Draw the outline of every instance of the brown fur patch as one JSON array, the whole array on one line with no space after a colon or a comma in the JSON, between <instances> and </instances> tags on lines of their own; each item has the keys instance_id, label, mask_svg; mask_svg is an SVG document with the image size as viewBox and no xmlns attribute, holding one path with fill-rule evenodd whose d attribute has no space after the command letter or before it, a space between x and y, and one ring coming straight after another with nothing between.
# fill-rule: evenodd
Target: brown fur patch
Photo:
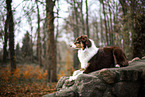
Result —
<instances>
[{"instance_id":1,"label":"brown fur patch","mask_svg":"<svg viewBox=\"0 0 145 97\"><path fill-rule=\"evenodd\" d=\"M88 73L98 70L105 68L108 68L115 67L115 64L119 64L121 67L128 66L128 61L124 53L121 48L117 47L103 47L105 48L100 48L97 54L91 58L89 62L88 62L89 64L85 70L84 73Z\"/></svg>"}]
</instances>

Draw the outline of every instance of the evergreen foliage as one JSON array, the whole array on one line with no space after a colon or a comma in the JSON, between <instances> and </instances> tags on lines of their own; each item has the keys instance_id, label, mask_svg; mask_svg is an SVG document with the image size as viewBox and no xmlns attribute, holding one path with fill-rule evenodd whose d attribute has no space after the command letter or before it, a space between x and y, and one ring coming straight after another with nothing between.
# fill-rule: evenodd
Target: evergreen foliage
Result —
<instances>
[{"instance_id":1,"label":"evergreen foliage","mask_svg":"<svg viewBox=\"0 0 145 97\"><path fill-rule=\"evenodd\" d=\"M23 39L22 44L23 42L22 49L22 56L24 59L25 60L30 61L31 57L30 59L30 56L33 55L33 51L31 47L32 43L31 44L31 39L28 31L27 31Z\"/></svg>"}]
</instances>

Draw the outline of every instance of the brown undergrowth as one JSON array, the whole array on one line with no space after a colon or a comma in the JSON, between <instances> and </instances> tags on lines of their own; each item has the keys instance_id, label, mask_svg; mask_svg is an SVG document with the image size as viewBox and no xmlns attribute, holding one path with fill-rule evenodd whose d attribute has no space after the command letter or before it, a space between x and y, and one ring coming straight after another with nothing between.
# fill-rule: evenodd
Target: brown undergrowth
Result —
<instances>
[{"instance_id":1,"label":"brown undergrowth","mask_svg":"<svg viewBox=\"0 0 145 97\"><path fill-rule=\"evenodd\" d=\"M10 66L0 67L0 97L41 97L43 95L51 93L57 91L55 90L56 84L57 83L50 83L48 84L46 80L47 80L47 71L42 71L44 70L38 67L40 66L32 65L18 65L17 68L13 74L13 76L10 71Z\"/></svg>"}]
</instances>

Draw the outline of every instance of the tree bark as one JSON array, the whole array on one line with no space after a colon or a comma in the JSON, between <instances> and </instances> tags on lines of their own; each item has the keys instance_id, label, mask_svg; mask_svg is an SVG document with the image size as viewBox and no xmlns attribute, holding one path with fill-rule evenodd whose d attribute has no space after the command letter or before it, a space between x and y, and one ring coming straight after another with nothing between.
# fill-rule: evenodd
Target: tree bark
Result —
<instances>
[{"instance_id":1,"label":"tree bark","mask_svg":"<svg viewBox=\"0 0 145 97\"><path fill-rule=\"evenodd\" d=\"M100 29L101 37L101 46L103 46L104 42L104 37L103 28L102 17L101 13L102 13L101 3L100 6L100 13L99 11L100 17L100 27L101 31Z\"/></svg>"},{"instance_id":2,"label":"tree bark","mask_svg":"<svg viewBox=\"0 0 145 97\"><path fill-rule=\"evenodd\" d=\"M123 48L123 46L121 42L122 36L122 34L120 33L121 31L120 27L121 29L121 24L119 23L121 19L119 17L119 13L123 13L120 11L119 12L117 11L122 8L119 8L120 4L119 4L114 0L113 0L114 4L113 10L114 8L113 13L113 20L114 24L113 27L114 31L113 29L115 35L114 36L114 45L118 46L122 48Z\"/></svg>"},{"instance_id":3,"label":"tree bark","mask_svg":"<svg viewBox=\"0 0 145 97\"><path fill-rule=\"evenodd\" d=\"M85 36L85 27L84 20L83 7L83 0L81 0L81 9L80 7L81 13L81 17L82 29L83 32L82 32Z\"/></svg>"},{"instance_id":4,"label":"tree bark","mask_svg":"<svg viewBox=\"0 0 145 97\"><path fill-rule=\"evenodd\" d=\"M7 49L7 44L8 38L8 34L7 29L8 31L7 27L8 29L8 18L6 18L4 30L5 34L4 33L4 38L3 51L3 62L5 63L7 59L8 54ZM7 15L8 17L8 14Z\"/></svg>"},{"instance_id":5,"label":"tree bark","mask_svg":"<svg viewBox=\"0 0 145 97\"><path fill-rule=\"evenodd\" d=\"M15 58L16 58L15 54L14 45L14 23L13 18L12 7L11 6L12 0L6 0L7 8L8 22L9 27L8 25L9 29L9 45L10 55L11 65L11 69L12 75L13 73L16 68Z\"/></svg>"},{"instance_id":6,"label":"tree bark","mask_svg":"<svg viewBox=\"0 0 145 97\"><path fill-rule=\"evenodd\" d=\"M55 1L51 0L46 0L46 11L48 12L46 12L48 15L47 20L48 18L48 81L51 82L56 82L57 81L56 68L56 59L55 52L56 54L55 49L55 45L54 30L54 14L53 10L55 5Z\"/></svg>"},{"instance_id":7,"label":"tree bark","mask_svg":"<svg viewBox=\"0 0 145 97\"><path fill-rule=\"evenodd\" d=\"M76 39L79 35L78 20L78 16L79 18L78 11L78 7L76 7L77 3L75 0L74 1L74 7L73 5L74 9L74 14L75 12L74 17L75 23L76 23L74 27L74 36Z\"/></svg>"},{"instance_id":8,"label":"tree bark","mask_svg":"<svg viewBox=\"0 0 145 97\"><path fill-rule=\"evenodd\" d=\"M77 25L78 25L78 11L76 6L77 4L75 1L75 0L73 2L74 13L73 16L73 20L74 20L76 24L73 26L74 38L75 40L79 35L79 29ZM73 59L74 69L78 69L79 62L78 55L78 54L77 50L72 51L74 52Z\"/></svg>"},{"instance_id":9,"label":"tree bark","mask_svg":"<svg viewBox=\"0 0 145 97\"><path fill-rule=\"evenodd\" d=\"M113 38L113 34L112 21L112 16L111 7L109 3L111 1L106 1L108 2L109 10L110 19L110 23L109 23L108 28L110 25L110 34L109 32L110 40L110 45L113 46L114 45ZM109 20L107 21L109 22Z\"/></svg>"},{"instance_id":10,"label":"tree bark","mask_svg":"<svg viewBox=\"0 0 145 97\"><path fill-rule=\"evenodd\" d=\"M86 0L86 27L87 25L86 30L87 28L87 33L88 37L90 37L89 30L89 25L88 20L89 22L88 15L88 0Z\"/></svg>"},{"instance_id":11,"label":"tree bark","mask_svg":"<svg viewBox=\"0 0 145 97\"><path fill-rule=\"evenodd\" d=\"M56 49L55 50L56 54L55 52L56 62L57 65L57 53L58 55L57 48L58 48L57 45L57 41L59 34L59 11L60 9L59 4L59 0L57 0L57 8L58 6L57 11L57 24L56 33L55 46Z\"/></svg>"},{"instance_id":12,"label":"tree bark","mask_svg":"<svg viewBox=\"0 0 145 97\"><path fill-rule=\"evenodd\" d=\"M41 43L40 30L40 17L39 10L38 1L36 1L37 9L37 20L38 18L37 23L38 27L37 28L37 36L38 34L37 39L37 47L38 59L40 67L42 67L42 63L41 54L42 54Z\"/></svg>"},{"instance_id":13,"label":"tree bark","mask_svg":"<svg viewBox=\"0 0 145 97\"><path fill-rule=\"evenodd\" d=\"M122 31L123 37L123 49L127 56L131 55L128 53L131 51L129 46L130 46L129 32L128 28L129 29L130 29L129 26L128 19L126 18L127 12L128 8L127 10L128 6L126 2L126 0L119 0L120 3L122 7L123 15L123 20L124 18L123 23L123 33Z\"/></svg>"},{"instance_id":14,"label":"tree bark","mask_svg":"<svg viewBox=\"0 0 145 97\"><path fill-rule=\"evenodd\" d=\"M106 41L107 45L109 45L108 32L108 30L106 18L105 6L103 0L101 0L101 2L103 6L103 11L104 17L105 29Z\"/></svg>"},{"instance_id":15,"label":"tree bark","mask_svg":"<svg viewBox=\"0 0 145 97\"><path fill-rule=\"evenodd\" d=\"M145 7L144 9L145 4L144 4L145 2L143 1L142 0L139 4L138 1L132 0L130 0L131 4L130 5L131 18L132 22L131 24L132 30L132 39L133 43L132 41L133 53L133 58L137 57L141 58L145 56L145 26L144 28L145 24Z\"/></svg>"}]
</instances>

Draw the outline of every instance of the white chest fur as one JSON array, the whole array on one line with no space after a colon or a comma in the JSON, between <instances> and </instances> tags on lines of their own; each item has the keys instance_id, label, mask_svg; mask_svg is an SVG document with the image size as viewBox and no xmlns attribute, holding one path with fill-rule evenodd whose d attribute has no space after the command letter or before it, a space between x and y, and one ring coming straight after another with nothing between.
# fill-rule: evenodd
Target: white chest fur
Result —
<instances>
[{"instance_id":1,"label":"white chest fur","mask_svg":"<svg viewBox=\"0 0 145 97\"><path fill-rule=\"evenodd\" d=\"M81 64L81 68L85 68L87 65L89 60L97 53L99 48L96 47L93 40L90 39L90 40L92 44L92 46L88 48L83 49L85 50L81 49L79 50L78 53L78 57Z\"/></svg>"}]
</instances>

